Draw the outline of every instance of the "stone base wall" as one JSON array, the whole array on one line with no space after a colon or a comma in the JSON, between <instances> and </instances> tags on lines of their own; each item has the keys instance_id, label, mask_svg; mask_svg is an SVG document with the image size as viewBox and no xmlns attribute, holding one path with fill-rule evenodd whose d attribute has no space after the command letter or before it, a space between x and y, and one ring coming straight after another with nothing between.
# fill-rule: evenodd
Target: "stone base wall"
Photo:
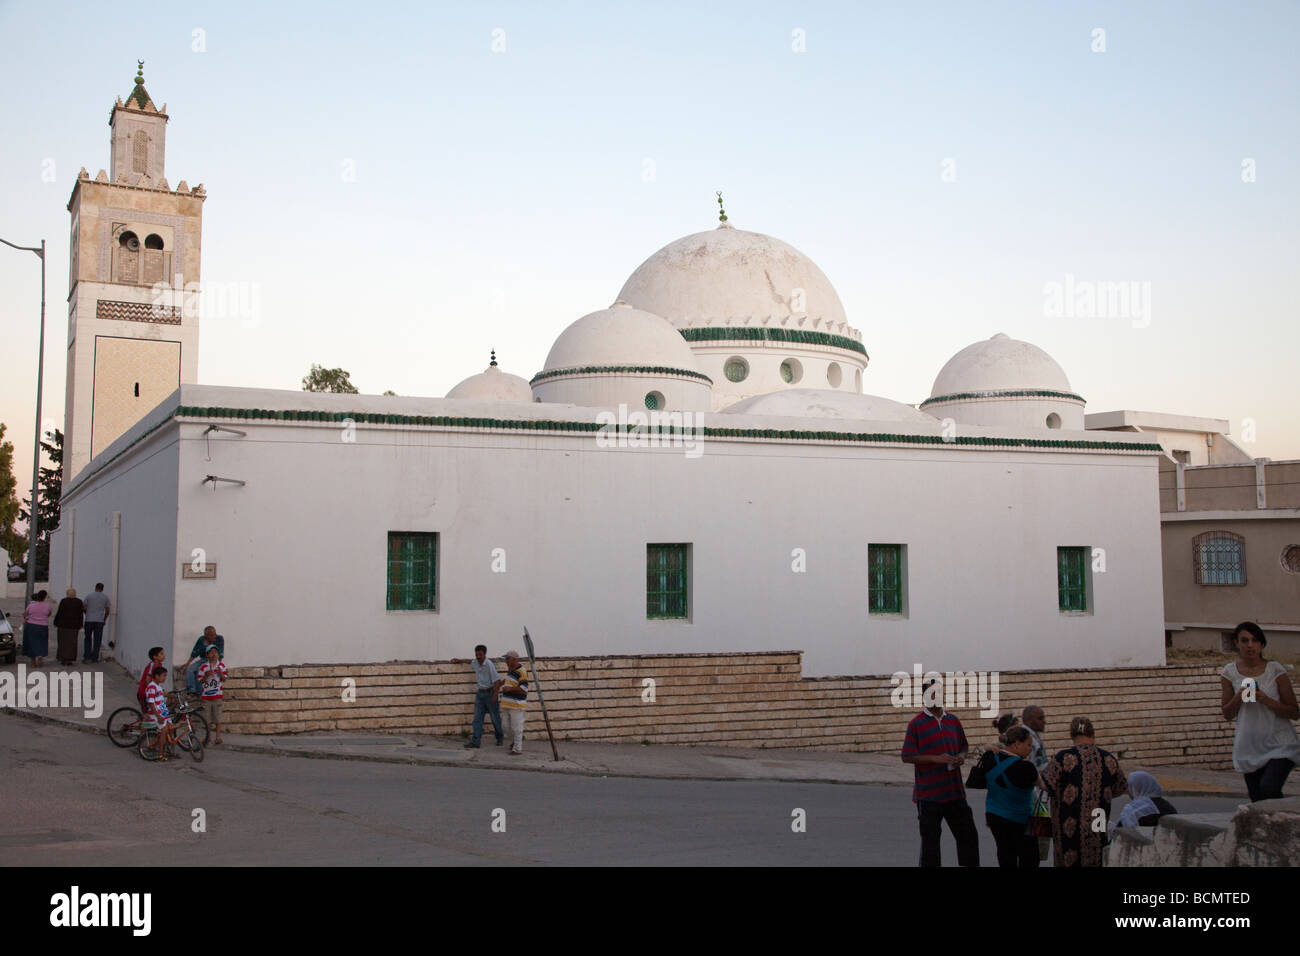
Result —
<instances>
[{"instance_id":1,"label":"stone base wall","mask_svg":"<svg viewBox=\"0 0 1300 956\"><path fill-rule=\"evenodd\" d=\"M800 651L756 653L549 658L537 662L541 685L554 732L559 739L627 743L709 744L736 747L794 747L896 754L914 709L893 707L889 676L802 678ZM1000 672L999 709L1018 712L1030 701L1046 708L1048 748L1064 747L1070 718L1083 715L1093 719L1101 746L1130 761L1230 769L1233 726L1219 715L1219 680L1215 668L1201 665L1068 671ZM399 732L456 735L467 733L472 719L474 682L469 666L444 662L233 668L226 690L225 721L231 732L270 734L329 731ZM991 718L980 717L976 707L956 708L972 746L993 741ZM530 694L526 733L533 741L545 738L543 718L535 694ZM350 681L355 685L355 701L344 700ZM646 679L654 680L654 700L650 703Z\"/></svg>"}]
</instances>

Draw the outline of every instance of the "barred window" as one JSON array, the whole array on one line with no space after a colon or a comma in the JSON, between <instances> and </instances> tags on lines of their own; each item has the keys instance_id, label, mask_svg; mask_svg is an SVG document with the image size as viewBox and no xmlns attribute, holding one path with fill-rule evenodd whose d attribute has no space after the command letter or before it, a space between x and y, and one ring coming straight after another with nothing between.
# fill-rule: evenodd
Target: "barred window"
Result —
<instances>
[{"instance_id":1,"label":"barred window","mask_svg":"<svg viewBox=\"0 0 1300 956\"><path fill-rule=\"evenodd\" d=\"M1058 547L1058 607L1060 611L1087 611L1087 566L1088 549L1084 547Z\"/></svg>"},{"instance_id":2,"label":"barred window","mask_svg":"<svg viewBox=\"0 0 1300 956\"><path fill-rule=\"evenodd\" d=\"M148 133L142 129L134 132L133 143L132 172L148 174Z\"/></svg>"},{"instance_id":3,"label":"barred window","mask_svg":"<svg viewBox=\"0 0 1300 956\"><path fill-rule=\"evenodd\" d=\"M902 546L897 544L869 544L868 551L869 578L868 587L869 613L902 613L902 592L903 570Z\"/></svg>"},{"instance_id":4,"label":"barred window","mask_svg":"<svg viewBox=\"0 0 1300 956\"><path fill-rule=\"evenodd\" d=\"M1227 531L1208 531L1193 537L1193 561L1197 585L1220 586L1244 586L1246 581L1244 537Z\"/></svg>"},{"instance_id":5,"label":"barred window","mask_svg":"<svg viewBox=\"0 0 1300 956\"><path fill-rule=\"evenodd\" d=\"M687 618L689 609L687 592L688 578L689 544L647 544L646 611L647 619L662 619Z\"/></svg>"},{"instance_id":6,"label":"barred window","mask_svg":"<svg viewBox=\"0 0 1300 956\"><path fill-rule=\"evenodd\" d=\"M423 532L388 532L387 610L437 610L437 554L438 534Z\"/></svg>"}]
</instances>

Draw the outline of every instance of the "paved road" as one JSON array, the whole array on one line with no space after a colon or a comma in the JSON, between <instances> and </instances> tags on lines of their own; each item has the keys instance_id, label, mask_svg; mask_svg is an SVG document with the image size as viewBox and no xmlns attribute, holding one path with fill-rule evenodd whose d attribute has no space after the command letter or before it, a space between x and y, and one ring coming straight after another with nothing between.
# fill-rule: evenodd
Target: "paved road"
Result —
<instances>
[{"instance_id":1,"label":"paved road","mask_svg":"<svg viewBox=\"0 0 1300 956\"><path fill-rule=\"evenodd\" d=\"M6 811L0 818L0 865L352 865L356 864L823 865L914 865L918 846L914 813L906 787L599 778L527 772L396 765L211 751L202 765L183 759L152 765L98 737L11 715L0 715L0 789ZM1223 798L1179 798L1183 812L1231 810L1239 801ZM982 823L982 795L973 795L984 863L994 864L993 843ZM791 832L792 809L806 810L807 832ZM207 833L192 832L193 810L206 812ZM505 810L506 833L492 832L493 812ZM955 849L945 832L945 860L955 861Z\"/></svg>"}]
</instances>

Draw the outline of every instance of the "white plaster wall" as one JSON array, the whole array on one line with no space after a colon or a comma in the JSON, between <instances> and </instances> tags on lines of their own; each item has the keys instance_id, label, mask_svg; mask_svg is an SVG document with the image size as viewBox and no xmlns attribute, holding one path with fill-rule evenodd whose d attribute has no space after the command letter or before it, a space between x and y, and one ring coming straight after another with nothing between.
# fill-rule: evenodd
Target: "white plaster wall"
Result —
<instances>
[{"instance_id":1,"label":"white plaster wall","mask_svg":"<svg viewBox=\"0 0 1300 956\"><path fill-rule=\"evenodd\" d=\"M94 481L63 495L61 526L51 545L51 593L62 595L67 586L67 548L72 547L72 585L82 597L102 581L114 604L104 641L115 640L114 657L137 673L144 664L150 646L165 646L170 662L176 658L172 626L175 579L179 562L176 554L178 445L175 425L164 426L134 447L132 453L105 467ZM160 418L157 409L94 461L107 461ZM113 595L111 518L114 511L122 513L118 589Z\"/></svg>"},{"instance_id":2,"label":"white plaster wall","mask_svg":"<svg viewBox=\"0 0 1300 956\"><path fill-rule=\"evenodd\" d=\"M646 411L645 396L649 391L659 391L664 397L664 403L659 410L705 412L710 410L710 386L701 380L646 374L628 374L597 373L593 374L568 375L542 380L533 387L533 395L543 403L615 408L620 404L626 404L630 410Z\"/></svg>"},{"instance_id":3,"label":"white plaster wall","mask_svg":"<svg viewBox=\"0 0 1300 956\"><path fill-rule=\"evenodd\" d=\"M1060 400L1018 398L992 399L925 404L921 410L939 419L950 418L958 423L1013 430L1017 432L1040 431L1048 434L1034 437L1056 437L1049 433L1060 431L1084 431L1084 407L1078 403ZM1052 412L1061 418L1060 429L1049 429L1045 421ZM1096 438L1097 432L1092 432L1093 440L1110 440Z\"/></svg>"},{"instance_id":4,"label":"white plaster wall","mask_svg":"<svg viewBox=\"0 0 1300 956\"><path fill-rule=\"evenodd\" d=\"M866 370L867 360L862 354L844 350L812 347L786 342L720 344L698 342L690 343L700 370L713 379L712 408L716 411L754 395L796 388L815 388L855 393L861 391L859 371ZM732 382L725 376L724 365L733 356L741 357L749 363L749 375L742 382ZM780 376L780 365L788 358L797 360L802 367L802 377L798 382L788 383ZM833 387L828 382L828 370L832 363L839 364L841 373L840 385Z\"/></svg>"},{"instance_id":5,"label":"white plaster wall","mask_svg":"<svg viewBox=\"0 0 1300 956\"><path fill-rule=\"evenodd\" d=\"M222 422L249 435L213 437L210 462L198 423L181 426L178 551L202 547L219 568L216 581L182 580L172 559L177 631L189 637L210 622L226 634L231 665L462 657L480 640L495 654L515 644L527 624L542 655L804 649L808 675L890 672L919 663L939 670L1086 667L1164 662L1157 456L708 441L697 460L676 449L598 449L593 438L358 425L354 444L334 424ZM440 532L439 612L385 611L385 548L389 530ZM648 621L645 617L645 543L692 543L691 621ZM867 543L907 544L909 590L907 619L880 619L866 611ZM1107 571L1094 575L1092 613L1074 616L1057 611L1056 546L1104 547ZM377 400L258 391L243 397L242 406L323 407ZM198 405L240 402L240 390L201 389ZM200 485L208 473L246 480L245 487ZM451 410L456 403L423 401L426 414L486 414ZM777 420L735 416L728 427L769 427ZM793 548L805 549L807 573L791 572ZM505 550L506 573L491 571L495 548ZM561 417L563 410L533 405L531 417Z\"/></svg>"}]
</instances>

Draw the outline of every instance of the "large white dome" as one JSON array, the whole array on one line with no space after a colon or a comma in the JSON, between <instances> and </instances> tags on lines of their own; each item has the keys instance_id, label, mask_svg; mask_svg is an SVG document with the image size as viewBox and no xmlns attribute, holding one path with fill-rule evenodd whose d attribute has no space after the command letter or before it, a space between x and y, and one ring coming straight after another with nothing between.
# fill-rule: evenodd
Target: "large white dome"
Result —
<instances>
[{"instance_id":1,"label":"large white dome","mask_svg":"<svg viewBox=\"0 0 1300 956\"><path fill-rule=\"evenodd\" d=\"M661 367L698 373L697 364L689 346L673 325L660 316L619 301L609 308L588 314L569 325L555 341L548 355L542 374L556 370L595 367L603 369Z\"/></svg>"},{"instance_id":2,"label":"large white dome","mask_svg":"<svg viewBox=\"0 0 1300 956\"><path fill-rule=\"evenodd\" d=\"M977 342L956 353L943 367L937 376L930 394L930 400L977 393L1034 390L1072 394L1071 386L1063 369L1048 353L1030 343L1013 339L999 332L989 339Z\"/></svg>"},{"instance_id":3,"label":"large white dome","mask_svg":"<svg viewBox=\"0 0 1300 956\"><path fill-rule=\"evenodd\" d=\"M938 424L935 418L911 406L882 397L849 392L805 388L784 390L750 397L723 409L721 414L737 414L802 418L830 418L869 421L893 421L916 424Z\"/></svg>"},{"instance_id":4,"label":"large white dome","mask_svg":"<svg viewBox=\"0 0 1300 956\"><path fill-rule=\"evenodd\" d=\"M482 372L464 379L450 390L445 397L449 399L506 402L516 402L531 403L533 399L532 389L526 380L518 376L503 372L497 364L494 352L490 365Z\"/></svg>"},{"instance_id":5,"label":"large white dome","mask_svg":"<svg viewBox=\"0 0 1300 956\"><path fill-rule=\"evenodd\" d=\"M716 229L685 236L660 249L633 272L617 297L636 307L661 315L679 327L736 324L748 319L757 320L793 318L787 327L858 337L847 325L844 309L829 279L811 259L788 244L768 235L736 229L725 223Z\"/></svg>"}]
</instances>

